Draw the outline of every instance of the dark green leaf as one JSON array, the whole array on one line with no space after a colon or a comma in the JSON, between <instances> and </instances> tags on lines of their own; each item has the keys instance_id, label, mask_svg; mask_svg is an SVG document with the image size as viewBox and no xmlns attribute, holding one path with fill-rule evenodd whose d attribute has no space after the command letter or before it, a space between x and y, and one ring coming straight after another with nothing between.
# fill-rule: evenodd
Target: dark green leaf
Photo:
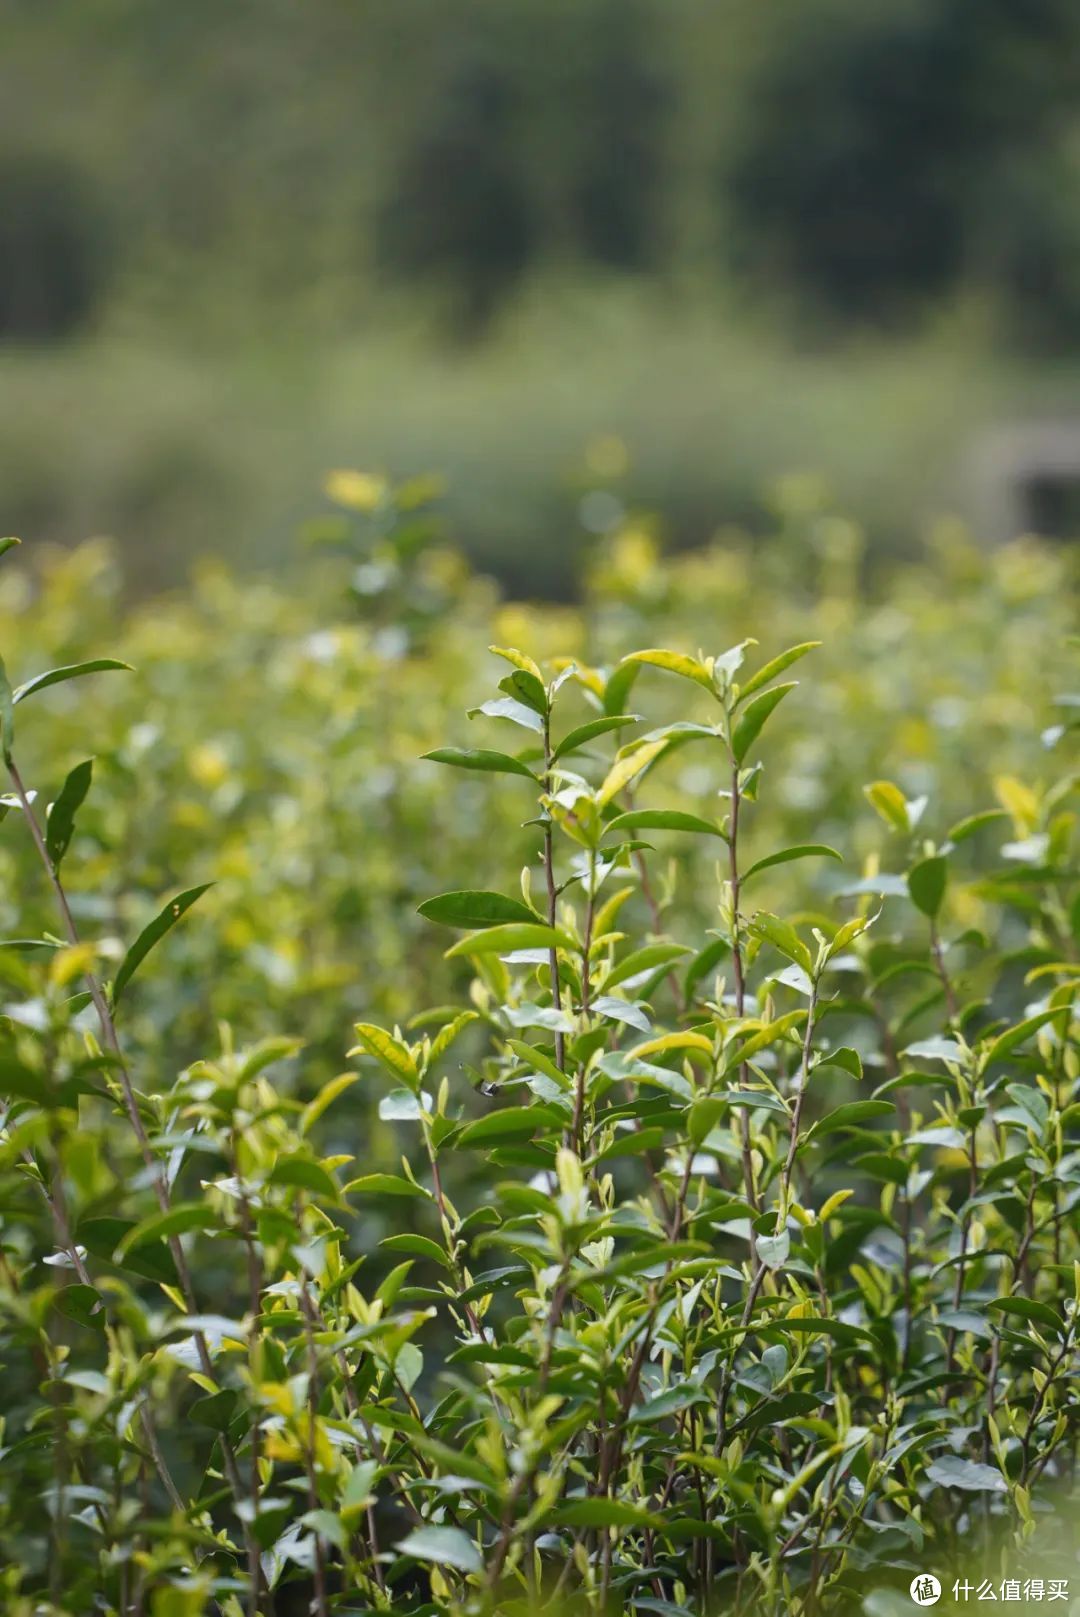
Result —
<instances>
[{"instance_id":1,"label":"dark green leaf","mask_svg":"<svg viewBox=\"0 0 1080 1617\"><path fill-rule=\"evenodd\" d=\"M892 1103L882 1099L867 1099L841 1105L814 1125L805 1137L807 1142L838 1130L856 1127L869 1120L887 1115L896 1110Z\"/></svg>"},{"instance_id":2,"label":"dark green leaf","mask_svg":"<svg viewBox=\"0 0 1080 1617\"><path fill-rule=\"evenodd\" d=\"M938 914L945 895L948 875L948 861L942 854L924 859L911 868L907 876L908 889L913 902L920 911L932 919Z\"/></svg>"},{"instance_id":3,"label":"dark green leaf","mask_svg":"<svg viewBox=\"0 0 1080 1617\"><path fill-rule=\"evenodd\" d=\"M115 1261L122 1263L128 1254L140 1247L194 1230L212 1228L216 1222L216 1216L208 1206L202 1203L186 1203L151 1215L128 1230L117 1244L114 1255Z\"/></svg>"},{"instance_id":4,"label":"dark green leaf","mask_svg":"<svg viewBox=\"0 0 1080 1617\"><path fill-rule=\"evenodd\" d=\"M27 681L15 689L12 697L16 705L32 694L47 687L97 672L115 670L132 671L132 665L114 659L104 658L52 669Z\"/></svg>"},{"instance_id":5,"label":"dark green leaf","mask_svg":"<svg viewBox=\"0 0 1080 1617\"><path fill-rule=\"evenodd\" d=\"M606 824L604 834L644 829L653 830L673 830L722 837L723 833L716 824L694 815L681 811L645 810L635 810L618 815Z\"/></svg>"},{"instance_id":6,"label":"dark green leaf","mask_svg":"<svg viewBox=\"0 0 1080 1617\"><path fill-rule=\"evenodd\" d=\"M67 776L60 793L48 814L46 832L46 847L54 868L58 870L72 838L76 813L85 799L91 785L93 766L93 760L86 760L73 768Z\"/></svg>"},{"instance_id":7,"label":"dark green leaf","mask_svg":"<svg viewBox=\"0 0 1080 1617\"><path fill-rule=\"evenodd\" d=\"M808 857L828 857L842 862L842 857L835 849L823 844L804 844L790 847L758 860L743 873L742 882L744 883L757 873L769 868Z\"/></svg>"},{"instance_id":8,"label":"dark green leaf","mask_svg":"<svg viewBox=\"0 0 1080 1617\"><path fill-rule=\"evenodd\" d=\"M417 1528L395 1546L398 1553L421 1561L453 1567L461 1571L472 1573L483 1571L483 1560L475 1544L462 1530L453 1527L425 1525Z\"/></svg>"},{"instance_id":9,"label":"dark green leaf","mask_svg":"<svg viewBox=\"0 0 1080 1617\"><path fill-rule=\"evenodd\" d=\"M486 772L505 773L523 776L535 781L536 777L527 765L516 758L496 751L450 747L437 749L423 755L425 759L460 768Z\"/></svg>"},{"instance_id":10,"label":"dark green leaf","mask_svg":"<svg viewBox=\"0 0 1080 1617\"><path fill-rule=\"evenodd\" d=\"M418 906L418 913L437 923L457 928L482 929L496 924L520 922L535 924L538 918L522 901L489 891L464 890L445 893L432 898Z\"/></svg>"},{"instance_id":11,"label":"dark green leaf","mask_svg":"<svg viewBox=\"0 0 1080 1617\"><path fill-rule=\"evenodd\" d=\"M594 719L571 730L556 747L552 755L553 762L576 751L590 741L606 733L640 721L640 715L632 714L613 714L605 717Z\"/></svg>"},{"instance_id":12,"label":"dark green leaf","mask_svg":"<svg viewBox=\"0 0 1080 1617\"><path fill-rule=\"evenodd\" d=\"M806 654L820 646L821 642L813 641L797 645L780 654L765 664L739 688L739 705Z\"/></svg>"},{"instance_id":13,"label":"dark green leaf","mask_svg":"<svg viewBox=\"0 0 1080 1617\"><path fill-rule=\"evenodd\" d=\"M757 738L769 716L788 693L796 687L796 681L761 692L751 700L745 708L735 728L732 738L732 749L735 760L740 765L744 762L747 753Z\"/></svg>"},{"instance_id":14,"label":"dark green leaf","mask_svg":"<svg viewBox=\"0 0 1080 1617\"><path fill-rule=\"evenodd\" d=\"M1060 1335L1064 1334L1065 1324L1062 1318L1048 1305L1026 1297L1006 1297L989 1302L988 1307L1002 1313L1016 1316L1038 1324Z\"/></svg>"},{"instance_id":15,"label":"dark green leaf","mask_svg":"<svg viewBox=\"0 0 1080 1617\"><path fill-rule=\"evenodd\" d=\"M179 894L166 905L158 915L141 933L125 955L112 986L112 1001L115 1006L118 1002L124 989L142 962L159 941L165 936L186 912L213 884L205 883Z\"/></svg>"},{"instance_id":16,"label":"dark green leaf","mask_svg":"<svg viewBox=\"0 0 1080 1617\"><path fill-rule=\"evenodd\" d=\"M340 1194L338 1185L327 1169L314 1160L300 1156L278 1157L268 1181L270 1185L305 1189L327 1200L338 1201Z\"/></svg>"}]
</instances>

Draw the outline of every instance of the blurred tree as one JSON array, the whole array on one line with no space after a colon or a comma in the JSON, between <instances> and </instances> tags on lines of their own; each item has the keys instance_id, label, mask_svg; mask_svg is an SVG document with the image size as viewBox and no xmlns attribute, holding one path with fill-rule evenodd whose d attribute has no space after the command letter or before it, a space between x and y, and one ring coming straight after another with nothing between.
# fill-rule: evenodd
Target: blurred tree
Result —
<instances>
[{"instance_id":1,"label":"blurred tree","mask_svg":"<svg viewBox=\"0 0 1080 1617\"><path fill-rule=\"evenodd\" d=\"M1080 39L1080 13L1070 0L978 0L897 0L870 8L843 2L796 9L753 78L725 179L729 190L733 255L740 269L776 285L803 286L814 298L840 312L858 317L887 315L903 302L949 289L963 268L973 208L985 205L1004 157L1036 149L1066 98L1076 94L1076 46Z\"/></svg>"},{"instance_id":2,"label":"blurred tree","mask_svg":"<svg viewBox=\"0 0 1080 1617\"><path fill-rule=\"evenodd\" d=\"M418 114L415 135L406 150L396 188L381 212L380 241L382 263L391 271L436 282L450 290L454 328L467 339L483 333L501 301L526 268L534 245L534 230L526 180L514 145L514 82L502 62L479 50L459 61L427 108Z\"/></svg>"},{"instance_id":3,"label":"blurred tree","mask_svg":"<svg viewBox=\"0 0 1080 1617\"><path fill-rule=\"evenodd\" d=\"M1080 344L1080 176L1080 130L1070 127L1059 141L1005 162L979 213L972 235L968 266L971 277L998 297L1010 336L1026 349L1036 351Z\"/></svg>"},{"instance_id":4,"label":"blurred tree","mask_svg":"<svg viewBox=\"0 0 1080 1617\"><path fill-rule=\"evenodd\" d=\"M93 311L105 277L105 237L98 212L91 199L86 177L67 161L40 152L10 152L0 159L0 339L35 341L64 337L85 322Z\"/></svg>"},{"instance_id":5,"label":"blurred tree","mask_svg":"<svg viewBox=\"0 0 1080 1617\"><path fill-rule=\"evenodd\" d=\"M583 59L578 77L578 104L573 110L576 135L568 184L572 230L578 246L588 258L612 267L636 270L654 264L660 253L662 230L661 211L667 155L665 145L673 87L660 65L657 36L660 20L654 8L641 5L637 0L600 0L582 14L585 31Z\"/></svg>"}]
</instances>

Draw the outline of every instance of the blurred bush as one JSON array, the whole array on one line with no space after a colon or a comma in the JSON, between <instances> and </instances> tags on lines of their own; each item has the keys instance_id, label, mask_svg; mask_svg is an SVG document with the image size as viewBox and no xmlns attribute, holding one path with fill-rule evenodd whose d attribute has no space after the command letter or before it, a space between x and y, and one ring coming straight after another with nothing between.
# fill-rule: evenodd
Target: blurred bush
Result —
<instances>
[{"instance_id":1,"label":"blurred bush","mask_svg":"<svg viewBox=\"0 0 1080 1617\"><path fill-rule=\"evenodd\" d=\"M417 118L415 132L403 157L401 175L384 208L382 226L383 255L387 270L445 286L453 302L453 327L469 338L479 334L524 272L534 248L534 222L525 176L516 149L513 87L502 65L478 47L458 62Z\"/></svg>"},{"instance_id":2,"label":"blurred bush","mask_svg":"<svg viewBox=\"0 0 1080 1617\"><path fill-rule=\"evenodd\" d=\"M340 472L328 484L339 504L311 525L304 574L287 585L234 577L220 564L201 565L188 591L127 608L113 549L99 540L28 567L17 552L0 577L5 659L13 680L103 651L134 664L137 672L49 691L24 744L24 773L47 802L63 783L50 772L95 754L95 783L67 869L80 920L115 940L134 934L167 892L212 879L217 885L169 942L168 974L144 973L132 1030L152 1050L165 1032L177 1067L208 1050L223 1020L245 1041L268 1025L308 1042L305 1085L339 1065L343 1029L355 1018L394 1020L449 995L459 970L415 909L456 868L481 889L532 848L513 783L497 791L466 772L441 772L420 755L441 744L486 745L475 724L446 717L474 706L486 678L487 644L528 644L538 656L570 652L582 667L609 667L635 643L710 648L756 633L767 656L793 642L821 638L806 726L774 725L769 790L754 823L764 848L820 837L869 856L878 843L861 788L884 775L913 799L926 794L934 825L996 803L999 777L1038 778L1044 762L1043 717L1067 682L1065 641L1075 625L1076 554L1028 541L986 552L956 525L937 529L920 559L864 580L863 537L810 479L792 479L775 493L773 533L756 541L732 531L700 551L665 559L649 519L620 507L616 482L596 481L611 523L591 544L581 606L541 608L506 602L445 543L434 489ZM708 924L717 893L709 851L659 838L657 872L670 926ZM14 819L0 827L0 934L11 934L18 896L23 928L51 923ZM656 806L716 808L717 780L687 744ZM782 870L783 891L810 904L829 871ZM661 685L642 696L644 717L657 724L676 715L680 694ZM970 924L980 925L981 900L967 893ZM768 908L772 876L764 875L759 899Z\"/></svg>"},{"instance_id":3,"label":"blurred bush","mask_svg":"<svg viewBox=\"0 0 1080 1617\"><path fill-rule=\"evenodd\" d=\"M105 287L108 254L105 225L89 176L69 161L43 152L10 150L0 157L0 339L23 341L55 340L69 335L90 321Z\"/></svg>"},{"instance_id":4,"label":"blurred bush","mask_svg":"<svg viewBox=\"0 0 1080 1617\"><path fill-rule=\"evenodd\" d=\"M962 0L903 0L870 9L830 0L792 13L751 76L727 167L736 262L777 289L819 300L843 319L890 319L913 302L952 291L964 274L978 284L992 283L995 265L1013 262L1000 287L1020 308L1039 303L1040 285L1063 276L1070 243L1061 225L1069 203L1056 207L1030 247L1042 274L1023 274L1018 242L1046 199L1041 174L1045 141L1075 112L1076 82L1073 66L1078 26L1074 8L1049 0L1019 9L996 0L980 8L978 29ZM987 239L1002 230L1011 247L997 255ZM981 235L990 255L985 263L970 251Z\"/></svg>"}]
</instances>

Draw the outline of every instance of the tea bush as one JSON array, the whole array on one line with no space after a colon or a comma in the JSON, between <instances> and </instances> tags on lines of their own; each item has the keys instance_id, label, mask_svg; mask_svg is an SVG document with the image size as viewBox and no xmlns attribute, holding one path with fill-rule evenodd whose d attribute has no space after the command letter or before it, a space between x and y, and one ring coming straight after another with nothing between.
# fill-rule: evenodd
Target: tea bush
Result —
<instances>
[{"instance_id":1,"label":"tea bush","mask_svg":"<svg viewBox=\"0 0 1080 1617\"><path fill-rule=\"evenodd\" d=\"M313 534L339 551L294 592L203 568L187 597L123 611L108 551L95 544L34 574L5 554L1 877L0 1333L4 1362L0 1587L12 1613L526 1612L889 1611L921 1570L1067 1578L1074 1562L1079 1074L1074 1001L1080 935L1068 640L1075 600L1071 557L1027 543L990 556L945 530L927 562L865 589L854 530L792 489L779 535L756 549L732 535L700 554L664 564L645 524L629 518L596 549L580 610L505 606L440 543L425 487L398 490L351 472L330 482L343 513ZM484 701L493 637L500 668Z\"/></svg>"}]
</instances>

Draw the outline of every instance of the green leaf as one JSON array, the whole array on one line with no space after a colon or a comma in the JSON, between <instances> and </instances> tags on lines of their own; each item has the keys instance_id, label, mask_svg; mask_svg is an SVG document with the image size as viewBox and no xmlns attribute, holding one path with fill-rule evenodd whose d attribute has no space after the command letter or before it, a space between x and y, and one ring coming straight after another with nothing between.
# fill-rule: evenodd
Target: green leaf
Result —
<instances>
[{"instance_id":1,"label":"green leaf","mask_svg":"<svg viewBox=\"0 0 1080 1617\"><path fill-rule=\"evenodd\" d=\"M167 1211L154 1214L139 1222L124 1235L115 1248L114 1257L119 1264L132 1251L142 1246L194 1230L211 1228L218 1222L213 1210L203 1203L188 1203L174 1206Z\"/></svg>"},{"instance_id":2,"label":"green leaf","mask_svg":"<svg viewBox=\"0 0 1080 1617\"><path fill-rule=\"evenodd\" d=\"M548 1077L560 1088L565 1090L570 1087L570 1079L545 1052L521 1040L511 1038L507 1040L507 1045L531 1071L540 1073Z\"/></svg>"},{"instance_id":3,"label":"green leaf","mask_svg":"<svg viewBox=\"0 0 1080 1617\"><path fill-rule=\"evenodd\" d=\"M615 1528L658 1527L662 1521L644 1507L624 1500L602 1497L573 1500L556 1507L547 1514L547 1520L556 1525L590 1528Z\"/></svg>"},{"instance_id":4,"label":"green leaf","mask_svg":"<svg viewBox=\"0 0 1080 1617\"><path fill-rule=\"evenodd\" d=\"M103 1330L107 1321L107 1315L100 1295L94 1286L81 1283L74 1283L61 1287L52 1297L52 1304L58 1313L84 1326L97 1330Z\"/></svg>"},{"instance_id":5,"label":"green leaf","mask_svg":"<svg viewBox=\"0 0 1080 1617\"><path fill-rule=\"evenodd\" d=\"M70 843L74 830L75 815L87 796L92 780L93 760L88 760L77 765L69 772L59 795L48 813L46 829L46 846L54 870L58 870Z\"/></svg>"},{"instance_id":6,"label":"green leaf","mask_svg":"<svg viewBox=\"0 0 1080 1617\"><path fill-rule=\"evenodd\" d=\"M637 777L664 749L667 744L665 738L641 743L618 758L599 789L596 798L597 805L602 808Z\"/></svg>"},{"instance_id":7,"label":"green leaf","mask_svg":"<svg viewBox=\"0 0 1080 1617\"><path fill-rule=\"evenodd\" d=\"M539 667L532 658L515 648L500 647L493 644L487 648L490 652L508 662L515 668L530 675L543 688L542 674Z\"/></svg>"},{"instance_id":8,"label":"green leaf","mask_svg":"<svg viewBox=\"0 0 1080 1617\"><path fill-rule=\"evenodd\" d=\"M489 700L477 707L469 710L467 715L470 719L480 715L508 720L535 733L542 734L544 726L543 719L533 706L524 703L509 695L501 698Z\"/></svg>"},{"instance_id":9,"label":"green leaf","mask_svg":"<svg viewBox=\"0 0 1080 1617\"><path fill-rule=\"evenodd\" d=\"M0 749L5 759L10 758L14 745L14 694L7 675L3 658L0 656Z\"/></svg>"},{"instance_id":10,"label":"green leaf","mask_svg":"<svg viewBox=\"0 0 1080 1617\"><path fill-rule=\"evenodd\" d=\"M955 823L948 831L946 835L947 842L955 844L967 839L987 825L1009 819L1005 809L993 809L979 812L966 817Z\"/></svg>"},{"instance_id":11,"label":"green leaf","mask_svg":"<svg viewBox=\"0 0 1080 1617\"><path fill-rule=\"evenodd\" d=\"M343 1189L345 1194L355 1193L381 1195L389 1195L414 1198L427 1198L427 1193L422 1187L402 1177L384 1173L372 1173L348 1182Z\"/></svg>"},{"instance_id":12,"label":"green leaf","mask_svg":"<svg viewBox=\"0 0 1080 1617\"><path fill-rule=\"evenodd\" d=\"M842 862L842 855L832 848L823 844L804 844L790 847L758 860L743 873L741 880L743 885L754 875L768 868L809 857L828 857Z\"/></svg>"},{"instance_id":13,"label":"green leaf","mask_svg":"<svg viewBox=\"0 0 1080 1617\"><path fill-rule=\"evenodd\" d=\"M463 1031L478 1019L478 1012L470 1010L459 1014L441 1028L432 1041L428 1057L428 1071L432 1070Z\"/></svg>"},{"instance_id":14,"label":"green leaf","mask_svg":"<svg viewBox=\"0 0 1080 1617\"><path fill-rule=\"evenodd\" d=\"M52 669L25 682L14 690L13 701L17 704L36 692L50 686L97 672L114 670L133 671L132 665L115 659L104 658Z\"/></svg>"},{"instance_id":15,"label":"green leaf","mask_svg":"<svg viewBox=\"0 0 1080 1617\"><path fill-rule=\"evenodd\" d=\"M864 787L864 793L871 805L883 820L894 829L907 834L911 829L909 813L906 800L899 789L894 783L884 780L879 780Z\"/></svg>"},{"instance_id":16,"label":"green leaf","mask_svg":"<svg viewBox=\"0 0 1080 1617\"><path fill-rule=\"evenodd\" d=\"M114 1261L114 1253L128 1232L137 1227L129 1220L111 1217L82 1220L76 1231L76 1241L91 1253L105 1260ZM179 1279L169 1247L163 1242L151 1244L147 1243L126 1254L122 1267L158 1283L177 1285Z\"/></svg>"},{"instance_id":17,"label":"green leaf","mask_svg":"<svg viewBox=\"0 0 1080 1617\"><path fill-rule=\"evenodd\" d=\"M635 810L618 815L606 824L603 834L644 829L672 830L723 837L723 833L717 824L683 811L645 810Z\"/></svg>"},{"instance_id":18,"label":"green leaf","mask_svg":"<svg viewBox=\"0 0 1080 1617\"><path fill-rule=\"evenodd\" d=\"M372 1024L356 1023L355 1029L361 1041L360 1046L348 1051L350 1057L360 1050L375 1058L394 1076L402 1080L414 1092L418 1089L420 1080L418 1069L411 1053L405 1044L384 1030Z\"/></svg>"},{"instance_id":19,"label":"green leaf","mask_svg":"<svg viewBox=\"0 0 1080 1617\"><path fill-rule=\"evenodd\" d=\"M1064 1334L1065 1324L1062 1318L1048 1305L1026 1297L1008 1297L995 1300L986 1305L990 1308L1006 1314L1013 1315L1041 1325L1059 1335Z\"/></svg>"},{"instance_id":20,"label":"green leaf","mask_svg":"<svg viewBox=\"0 0 1080 1617\"><path fill-rule=\"evenodd\" d=\"M442 1268L450 1268L451 1265L446 1253L437 1243L428 1237L408 1233L388 1237L379 1244L382 1248L394 1253L400 1252L413 1257L423 1258L439 1264Z\"/></svg>"},{"instance_id":21,"label":"green leaf","mask_svg":"<svg viewBox=\"0 0 1080 1617\"><path fill-rule=\"evenodd\" d=\"M679 675L700 685L713 694L713 683L711 667L699 659L677 652L654 648L633 653L624 659L624 663L647 664Z\"/></svg>"},{"instance_id":22,"label":"green leaf","mask_svg":"<svg viewBox=\"0 0 1080 1617\"><path fill-rule=\"evenodd\" d=\"M783 1230L772 1236L759 1234L756 1238L757 1251L761 1262L767 1269L774 1270L780 1268L787 1261L790 1251L790 1235L787 1230Z\"/></svg>"},{"instance_id":23,"label":"green leaf","mask_svg":"<svg viewBox=\"0 0 1080 1617\"><path fill-rule=\"evenodd\" d=\"M1028 1040L1031 1036L1055 1017L1062 1015L1062 1009L1059 1007L1039 1012L1015 1025L996 1038L987 1053L986 1060L987 1066L996 1061L1002 1059Z\"/></svg>"},{"instance_id":24,"label":"green leaf","mask_svg":"<svg viewBox=\"0 0 1080 1617\"><path fill-rule=\"evenodd\" d=\"M948 861L943 855L937 855L924 859L911 868L907 875L908 889L913 902L921 912L932 919L938 914L945 895L948 876Z\"/></svg>"},{"instance_id":25,"label":"green leaf","mask_svg":"<svg viewBox=\"0 0 1080 1617\"><path fill-rule=\"evenodd\" d=\"M0 557L14 547L20 545L21 541L16 537L10 535L5 537L0 537Z\"/></svg>"},{"instance_id":26,"label":"green leaf","mask_svg":"<svg viewBox=\"0 0 1080 1617\"><path fill-rule=\"evenodd\" d=\"M770 715L787 694L797 686L795 681L760 693L749 702L735 728L732 738L732 750L736 763L740 765L744 762L747 753L757 738Z\"/></svg>"},{"instance_id":27,"label":"green leaf","mask_svg":"<svg viewBox=\"0 0 1080 1617\"><path fill-rule=\"evenodd\" d=\"M629 980L644 976L681 958L690 951L683 945L664 943L648 944L632 952L614 966L604 980L604 989L608 990Z\"/></svg>"},{"instance_id":28,"label":"green leaf","mask_svg":"<svg viewBox=\"0 0 1080 1617\"><path fill-rule=\"evenodd\" d=\"M856 1127L872 1119L885 1116L895 1111L893 1104L885 1100L868 1099L848 1103L840 1106L813 1125L805 1137L804 1143L836 1131Z\"/></svg>"},{"instance_id":29,"label":"green leaf","mask_svg":"<svg viewBox=\"0 0 1080 1617\"><path fill-rule=\"evenodd\" d=\"M466 1125L456 1137L455 1145L468 1146L489 1145L507 1140L531 1136L541 1127L562 1126L561 1114L539 1106L521 1108L508 1108L495 1112Z\"/></svg>"},{"instance_id":30,"label":"green leaf","mask_svg":"<svg viewBox=\"0 0 1080 1617\"><path fill-rule=\"evenodd\" d=\"M166 905L157 916L140 934L125 955L112 986L112 1004L117 1004L125 987L148 954L207 890L214 884L205 883L179 894Z\"/></svg>"},{"instance_id":31,"label":"green leaf","mask_svg":"<svg viewBox=\"0 0 1080 1617\"><path fill-rule=\"evenodd\" d=\"M436 749L422 755L424 759L470 770L519 775L535 781L536 777L526 764L512 756L491 750L450 747Z\"/></svg>"},{"instance_id":32,"label":"green leaf","mask_svg":"<svg viewBox=\"0 0 1080 1617\"><path fill-rule=\"evenodd\" d=\"M480 1573L483 1569L483 1560L473 1541L459 1528L426 1525L415 1529L396 1545L397 1552L415 1559L453 1568L468 1573Z\"/></svg>"},{"instance_id":33,"label":"green leaf","mask_svg":"<svg viewBox=\"0 0 1080 1617\"><path fill-rule=\"evenodd\" d=\"M776 1329L781 1331L809 1335L826 1335L839 1342L846 1344L865 1342L872 1344L875 1348L879 1347L877 1339L865 1328L829 1317L785 1317L760 1324L756 1329L760 1331Z\"/></svg>"},{"instance_id":34,"label":"green leaf","mask_svg":"<svg viewBox=\"0 0 1080 1617\"><path fill-rule=\"evenodd\" d=\"M500 954L525 949L574 948L573 939L564 931L536 922L499 925L470 934L452 946L446 953L446 958L492 953Z\"/></svg>"},{"instance_id":35,"label":"green leaf","mask_svg":"<svg viewBox=\"0 0 1080 1617\"><path fill-rule=\"evenodd\" d=\"M307 1134L316 1122L336 1099L358 1080L358 1074L348 1072L336 1076L321 1087L317 1095L305 1106L301 1116L300 1133Z\"/></svg>"},{"instance_id":36,"label":"green leaf","mask_svg":"<svg viewBox=\"0 0 1080 1617\"><path fill-rule=\"evenodd\" d=\"M603 705L604 713L610 716L616 716L624 713L632 689L641 670L641 663L625 662L619 665L608 675L603 692Z\"/></svg>"},{"instance_id":37,"label":"green leaf","mask_svg":"<svg viewBox=\"0 0 1080 1617\"><path fill-rule=\"evenodd\" d=\"M812 641L794 646L765 664L744 684L740 688L738 700L739 705L799 659L812 650L818 648L822 642Z\"/></svg>"},{"instance_id":38,"label":"green leaf","mask_svg":"<svg viewBox=\"0 0 1080 1617\"><path fill-rule=\"evenodd\" d=\"M240 1395L233 1389L225 1388L195 1401L187 1413L187 1418L197 1424L222 1433L226 1433L235 1414Z\"/></svg>"},{"instance_id":39,"label":"green leaf","mask_svg":"<svg viewBox=\"0 0 1080 1617\"><path fill-rule=\"evenodd\" d=\"M972 1461L956 1455L947 1454L938 1457L925 1469L928 1479L942 1487L950 1487L968 1491L1006 1493L1008 1489L1005 1481L999 1471L988 1465Z\"/></svg>"},{"instance_id":40,"label":"green leaf","mask_svg":"<svg viewBox=\"0 0 1080 1617\"><path fill-rule=\"evenodd\" d=\"M340 1199L339 1187L330 1172L318 1162L306 1157L295 1155L278 1158L267 1182L274 1186L284 1186L305 1189L327 1200L336 1201Z\"/></svg>"},{"instance_id":41,"label":"green leaf","mask_svg":"<svg viewBox=\"0 0 1080 1617\"><path fill-rule=\"evenodd\" d=\"M689 1109L687 1116L687 1133L693 1145L698 1148L709 1134L724 1111L726 1104L726 1098L718 1096L695 1098Z\"/></svg>"},{"instance_id":42,"label":"green leaf","mask_svg":"<svg viewBox=\"0 0 1080 1617\"><path fill-rule=\"evenodd\" d=\"M617 729L640 721L640 715L630 714L613 714L584 723L571 730L557 746L552 754L552 762L556 762L561 758L570 754L597 737Z\"/></svg>"},{"instance_id":43,"label":"green leaf","mask_svg":"<svg viewBox=\"0 0 1080 1617\"><path fill-rule=\"evenodd\" d=\"M863 1068L861 1058L857 1051L850 1047L842 1046L822 1054L815 1063L815 1070L819 1067L834 1067L844 1071L860 1081L863 1076Z\"/></svg>"},{"instance_id":44,"label":"green leaf","mask_svg":"<svg viewBox=\"0 0 1080 1617\"><path fill-rule=\"evenodd\" d=\"M712 973L721 960L730 952L730 944L726 938L715 938L699 951L688 965L684 980L684 991L689 1000L699 983Z\"/></svg>"},{"instance_id":45,"label":"green leaf","mask_svg":"<svg viewBox=\"0 0 1080 1617\"><path fill-rule=\"evenodd\" d=\"M464 890L445 893L432 898L418 906L418 913L436 923L456 928L481 929L497 924L520 922L533 925L538 917L521 901L492 891L476 890Z\"/></svg>"},{"instance_id":46,"label":"green leaf","mask_svg":"<svg viewBox=\"0 0 1080 1617\"><path fill-rule=\"evenodd\" d=\"M813 968L813 961L809 949L800 939L792 926L765 912L759 912L750 919L749 926L752 931L773 945L778 951L803 969L809 977Z\"/></svg>"},{"instance_id":47,"label":"green leaf","mask_svg":"<svg viewBox=\"0 0 1080 1617\"><path fill-rule=\"evenodd\" d=\"M537 675L524 668L519 668L499 682L499 688L507 694L532 708L540 715L545 715L548 710L547 694L542 681Z\"/></svg>"}]
</instances>

